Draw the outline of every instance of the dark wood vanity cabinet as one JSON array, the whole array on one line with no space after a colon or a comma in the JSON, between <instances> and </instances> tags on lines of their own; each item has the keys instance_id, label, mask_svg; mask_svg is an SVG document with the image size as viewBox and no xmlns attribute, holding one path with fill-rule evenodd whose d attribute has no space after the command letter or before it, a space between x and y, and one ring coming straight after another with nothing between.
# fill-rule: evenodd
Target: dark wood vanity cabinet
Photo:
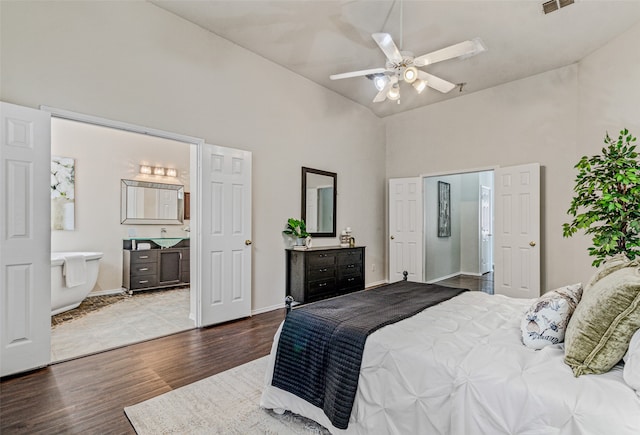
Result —
<instances>
[{"instance_id":1,"label":"dark wood vanity cabinet","mask_svg":"<svg viewBox=\"0 0 640 435\"><path fill-rule=\"evenodd\" d=\"M158 248L138 250L133 250L128 240L124 240L123 261L123 287L130 291L139 290L145 290L190 284L190 250L188 241L186 238L174 247L164 249Z\"/></svg>"},{"instance_id":2,"label":"dark wood vanity cabinet","mask_svg":"<svg viewBox=\"0 0 640 435\"><path fill-rule=\"evenodd\" d=\"M298 303L307 303L364 289L364 273L365 247L348 248L332 247L319 247L304 250L286 249L286 256L287 269L286 274L286 294L292 296Z\"/></svg>"}]
</instances>

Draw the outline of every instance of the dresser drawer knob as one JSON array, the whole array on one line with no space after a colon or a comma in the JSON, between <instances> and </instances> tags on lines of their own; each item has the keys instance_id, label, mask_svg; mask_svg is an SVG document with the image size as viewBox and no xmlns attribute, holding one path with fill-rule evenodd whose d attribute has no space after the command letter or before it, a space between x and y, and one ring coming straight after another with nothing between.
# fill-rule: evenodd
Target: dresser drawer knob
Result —
<instances>
[{"instance_id":1,"label":"dresser drawer knob","mask_svg":"<svg viewBox=\"0 0 640 435\"><path fill-rule=\"evenodd\" d=\"M139 256L140 259L146 259L150 257L147 255L145 256Z\"/></svg>"},{"instance_id":2,"label":"dresser drawer knob","mask_svg":"<svg viewBox=\"0 0 640 435\"><path fill-rule=\"evenodd\" d=\"M346 281L350 282L355 280L355 278L350 278Z\"/></svg>"},{"instance_id":3,"label":"dresser drawer knob","mask_svg":"<svg viewBox=\"0 0 640 435\"><path fill-rule=\"evenodd\" d=\"M319 272L326 272L329 270L326 268L321 268L323 269L319 269Z\"/></svg>"},{"instance_id":4,"label":"dresser drawer knob","mask_svg":"<svg viewBox=\"0 0 640 435\"><path fill-rule=\"evenodd\" d=\"M318 286L320 287L324 287L328 284L326 283L322 283Z\"/></svg>"},{"instance_id":5,"label":"dresser drawer knob","mask_svg":"<svg viewBox=\"0 0 640 435\"><path fill-rule=\"evenodd\" d=\"M147 280L143 280L139 281L139 284L144 284L150 282Z\"/></svg>"}]
</instances>

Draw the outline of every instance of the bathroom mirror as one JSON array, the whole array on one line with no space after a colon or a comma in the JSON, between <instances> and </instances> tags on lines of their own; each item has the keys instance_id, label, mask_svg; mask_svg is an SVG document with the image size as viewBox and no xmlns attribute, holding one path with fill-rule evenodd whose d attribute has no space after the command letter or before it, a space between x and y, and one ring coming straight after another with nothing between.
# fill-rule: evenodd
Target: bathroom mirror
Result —
<instances>
[{"instance_id":1,"label":"bathroom mirror","mask_svg":"<svg viewBox=\"0 0 640 435\"><path fill-rule=\"evenodd\" d=\"M121 224L182 224L184 213L184 186L180 185L157 183L133 180L121 179Z\"/></svg>"},{"instance_id":2,"label":"bathroom mirror","mask_svg":"<svg viewBox=\"0 0 640 435\"><path fill-rule=\"evenodd\" d=\"M337 185L337 173L302 167L302 201L301 216L305 223L307 231L314 237L336 237L336 207Z\"/></svg>"}]
</instances>

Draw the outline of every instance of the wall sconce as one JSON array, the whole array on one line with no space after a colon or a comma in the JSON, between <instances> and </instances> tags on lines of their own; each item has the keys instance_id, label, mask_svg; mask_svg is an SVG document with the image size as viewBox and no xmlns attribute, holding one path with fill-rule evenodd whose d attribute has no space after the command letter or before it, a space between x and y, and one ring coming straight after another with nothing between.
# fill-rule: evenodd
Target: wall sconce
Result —
<instances>
[{"instance_id":1,"label":"wall sconce","mask_svg":"<svg viewBox=\"0 0 640 435\"><path fill-rule=\"evenodd\" d=\"M140 165L139 172L140 174L149 175L153 174L154 175L160 176L177 177L177 169L173 168L156 167L152 167L148 165Z\"/></svg>"}]
</instances>

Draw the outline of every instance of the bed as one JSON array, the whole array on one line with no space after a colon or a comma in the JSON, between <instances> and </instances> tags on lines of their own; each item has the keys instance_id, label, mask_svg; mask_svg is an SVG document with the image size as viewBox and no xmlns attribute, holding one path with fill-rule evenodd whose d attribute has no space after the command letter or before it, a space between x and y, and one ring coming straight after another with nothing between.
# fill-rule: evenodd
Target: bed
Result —
<instances>
[{"instance_id":1,"label":"bed","mask_svg":"<svg viewBox=\"0 0 640 435\"><path fill-rule=\"evenodd\" d=\"M360 434L595 434L640 434L640 397L624 382L621 364L604 374L574 377L571 368L564 363L563 344L551 345L537 351L522 345L520 324L522 317L533 301L469 291L433 306L399 322L381 328L369 335L364 347L355 398L346 430L334 427L322 409L282 389L272 386L273 371L282 324L275 336L260 406L278 411L287 410L314 420L327 428L331 433Z\"/></svg>"}]
</instances>

